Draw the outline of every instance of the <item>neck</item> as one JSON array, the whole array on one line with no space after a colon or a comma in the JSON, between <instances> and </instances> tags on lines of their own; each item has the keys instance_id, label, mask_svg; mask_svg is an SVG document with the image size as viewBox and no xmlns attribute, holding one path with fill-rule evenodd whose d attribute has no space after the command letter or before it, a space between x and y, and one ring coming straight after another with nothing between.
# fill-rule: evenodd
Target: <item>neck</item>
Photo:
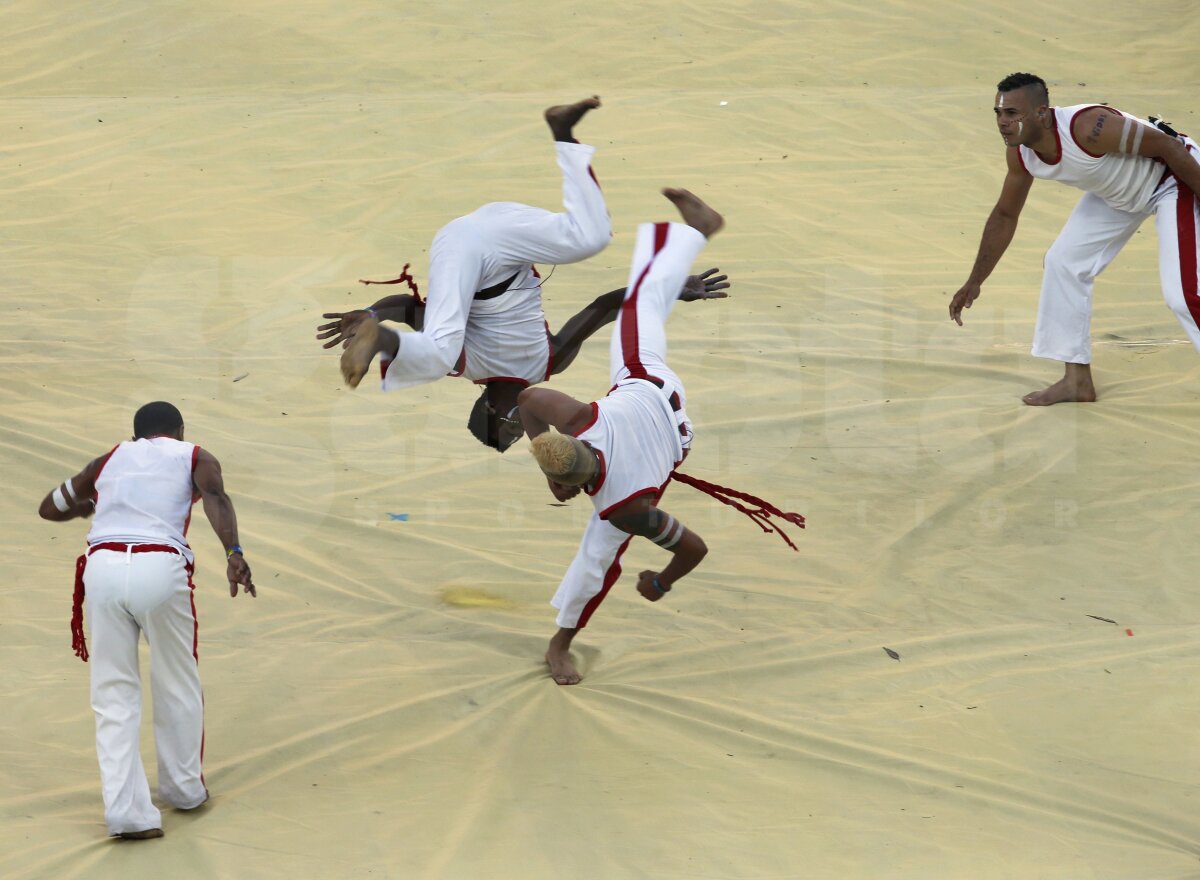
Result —
<instances>
[{"instance_id":1,"label":"neck","mask_svg":"<svg viewBox=\"0 0 1200 880\"><path fill-rule=\"evenodd\" d=\"M1051 156L1056 155L1058 150L1058 141L1055 134L1056 126L1053 108L1047 114L1048 123L1039 127L1038 136L1029 143L1029 147L1040 154Z\"/></svg>"}]
</instances>

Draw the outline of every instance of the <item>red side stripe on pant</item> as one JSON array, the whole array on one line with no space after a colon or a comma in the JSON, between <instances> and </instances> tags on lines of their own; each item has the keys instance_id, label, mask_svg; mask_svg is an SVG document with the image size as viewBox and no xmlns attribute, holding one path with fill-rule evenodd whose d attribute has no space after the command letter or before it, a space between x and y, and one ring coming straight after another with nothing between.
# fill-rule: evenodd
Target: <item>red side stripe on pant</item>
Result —
<instances>
[{"instance_id":1,"label":"red side stripe on pant","mask_svg":"<svg viewBox=\"0 0 1200 880\"><path fill-rule=\"evenodd\" d=\"M590 600L585 607L576 626L579 629L585 627L589 619L605 598L612 587L619 578L622 571L621 559L632 538L632 534L620 546L604 577L601 591Z\"/></svg>"},{"instance_id":2,"label":"red side stripe on pant","mask_svg":"<svg viewBox=\"0 0 1200 880\"><path fill-rule=\"evenodd\" d=\"M650 259L635 284L632 291L628 293L621 307L621 339L624 364L634 378L646 378L648 374L640 360L640 354L637 315L637 298L642 284L653 265L654 259L666 244L669 224L660 223L655 225L654 249Z\"/></svg>"},{"instance_id":3,"label":"red side stripe on pant","mask_svg":"<svg viewBox=\"0 0 1200 880\"><path fill-rule=\"evenodd\" d=\"M1195 215L1196 195L1180 182L1177 204L1177 224L1181 282L1185 302L1196 324L1200 328L1200 296L1198 296L1197 249Z\"/></svg>"}]
</instances>

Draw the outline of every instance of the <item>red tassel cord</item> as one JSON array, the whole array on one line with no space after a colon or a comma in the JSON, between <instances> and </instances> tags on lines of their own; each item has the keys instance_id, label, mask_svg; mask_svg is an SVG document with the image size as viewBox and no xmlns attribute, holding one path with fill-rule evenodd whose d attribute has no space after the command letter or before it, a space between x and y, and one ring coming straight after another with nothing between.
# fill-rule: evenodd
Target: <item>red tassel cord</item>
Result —
<instances>
[{"instance_id":1,"label":"red tassel cord","mask_svg":"<svg viewBox=\"0 0 1200 880\"><path fill-rule=\"evenodd\" d=\"M72 644L75 653L83 662L87 662L89 657L85 639L83 624L83 606L85 594L84 583L84 571L87 561L87 553L77 557L71 622Z\"/></svg>"},{"instance_id":2,"label":"red tassel cord","mask_svg":"<svg viewBox=\"0 0 1200 880\"><path fill-rule=\"evenodd\" d=\"M408 271L411 264L406 262L399 277L389 280L377 280L359 279L359 282L365 285L378 284L390 285L402 283L406 283L418 303L424 302L414 278Z\"/></svg>"},{"instance_id":3,"label":"red tassel cord","mask_svg":"<svg viewBox=\"0 0 1200 880\"><path fill-rule=\"evenodd\" d=\"M766 533L776 532L792 550L799 552L796 545L771 517L777 517L802 529L805 527L805 518L797 513L782 511L769 503L755 496L705 481L674 470L672 475L674 479L694 487L724 504L733 507L747 516L753 521ZM739 499L755 506L750 508L733 499Z\"/></svg>"}]
</instances>

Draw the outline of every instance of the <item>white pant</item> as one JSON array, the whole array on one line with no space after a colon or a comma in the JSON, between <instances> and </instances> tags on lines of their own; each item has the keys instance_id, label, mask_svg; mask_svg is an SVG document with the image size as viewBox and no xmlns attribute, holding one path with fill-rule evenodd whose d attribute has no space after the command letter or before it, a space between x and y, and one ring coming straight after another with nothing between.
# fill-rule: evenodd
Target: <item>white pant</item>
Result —
<instances>
[{"instance_id":1,"label":"white pant","mask_svg":"<svg viewBox=\"0 0 1200 880\"><path fill-rule=\"evenodd\" d=\"M514 202L493 202L444 226L436 235L431 248L426 309L422 331L402 334L397 356L385 368L383 390L394 390L432 381L454 370L465 347L479 349L478 364L467 364L476 380L496 376L541 381L545 378L548 349L539 283L530 264L565 264L581 261L601 251L611 240L611 225L603 195L588 163L595 149L584 144L558 142L555 149L562 174L564 212L556 213ZM475 301L475 293L520 273L508 292L491 300ZM487 338L495 331L496 341Z\"/></svg>"},{"instance_id":2,"label":"white pant","mask_svg":"<svg viewBox=\"0 0 1200 880\"><path fill-rule=\"evenodd\" d=\"M86 609L90 633L91 701L96 720L96 736L106 820L111 835L161 827L161 814L152 803L139 749L141 694L138 657L139 632L145 632L151 651L151 683L160 798L172 806L188 809L202 804L208 795L202 775L203 702L196 657L197 626L185 558L169 552L133 553L99 549L89 556L84 574Z\"/></svg>"},{"instance_id":3,"label":"white pant","mask_svg":"<svg viewBox=\"0 0 1200 880\"><path fill-rule=\"evenodd\" d=\"M1090 328L1093 281L1109 264L1151 212L1155 215L1159 246L1161 284L1164 298L1196 348L1200 350L1200 299L1197 295L1197 230L1200 220L1195 196L1172 178L1161 186L1147 213L1133 213L1117 210L1092 193L1085 193L1047 254L1032 354L1066 363L1087 364L1091 362Z\"/></svg>"},{"instance_id":4,"label":"white pant","mask_svg":"<svg viewBox=\"0 0 1200 880\"><path fill-rule=\"evenodd\" d=\"M628 379L651 377L661 380L666 396L677 395L679 424L686 429L684 448L690 445L692 434L686 419L684 387L680 379L666 364L667 345L665 322L679 296L693 262L706 243L705 237L692 227L677 223L640 225L624 303L614 327L610 351L612 384ZM577 552L550 604L559 610L557 625L566 628L583 628L621 574L620 558L632 537L592 512ZM607 462L610 469L623 466L621 462Z\"/></svg>"}]
</instances>

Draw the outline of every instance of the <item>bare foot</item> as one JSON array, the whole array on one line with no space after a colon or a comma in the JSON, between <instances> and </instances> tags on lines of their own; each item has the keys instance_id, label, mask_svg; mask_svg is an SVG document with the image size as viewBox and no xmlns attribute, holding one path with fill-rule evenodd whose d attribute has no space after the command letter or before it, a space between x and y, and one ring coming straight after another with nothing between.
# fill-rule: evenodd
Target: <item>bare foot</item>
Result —
<instances>
[{"instance_id":1,"label":"bare foot","mask_svg":"<svg viewBox=\"0 0 1200 880\"><path fill-rule=\"evenodd\" d=\"M356 388L362 380L379 350L381 328L379 323L375 318L368 316L358 323L354 335L348 342L340 360L341 370L346 383L352 388Z\"/></svg>"},{"instance_id":2,"label":"bare foot","mask_svg":"<svg viewBox=\"0 0 1200 880\"><path fill-rule=\"evenodd\" d=\"M1065 402L1095 402L1096 394L1090 371L1090 365L1069 363L1066 367L1064 377L1057 382L1040 391L1029 393L1022 398L1024 403L1031 406L1047 406Z\"/></svg>"},{"instance_id":3,"label":"bare foot","mask_svg":"<svg viewBox=\"0 0 1200 880\"><path fill-rule=\"evenodd\" d=\"M550 668L551 676L558 685L571 685L578 684L581 680L581 676L578 672L570 656L569 650L552 648L546 652L545 658Z\"/></svg>"},{"instance_id":4,"label":"bare foot","mask_svg":"<svg viewBox=\"0 0 1200 880\"><path fill-rule=\"evenodd\" d=\"M710 238L723 227L724 223L723 217L694 194L685 189L665 188L661 193L667 198L674 203L686 223L704 234L706 238Z\"/></svg>"},{"instance_id":5,"label":"bare foot","mask_svg":"<svg viewBox=\"0 0 1200 880\"><path fill-rule=\"evenodd\" d=\"M601 106L599 95L576 102L577 103L552 106L544 111L544 117L551 130L555 140L563 142L577 142L573 135L573 128L586 113Z\"/></svg>"},{"instance_id":6,"label":"bare foot","mask_svg":"<svg viewBox=\"0 0 1200 880\"><path fill-rule=\"evenodd\" d=\"M117 835L120 838L126 840L141 840L163 838L164 832L158 828L153 828L137 831L127 832L123 832Z\"/></svg>"}]
</instances>

